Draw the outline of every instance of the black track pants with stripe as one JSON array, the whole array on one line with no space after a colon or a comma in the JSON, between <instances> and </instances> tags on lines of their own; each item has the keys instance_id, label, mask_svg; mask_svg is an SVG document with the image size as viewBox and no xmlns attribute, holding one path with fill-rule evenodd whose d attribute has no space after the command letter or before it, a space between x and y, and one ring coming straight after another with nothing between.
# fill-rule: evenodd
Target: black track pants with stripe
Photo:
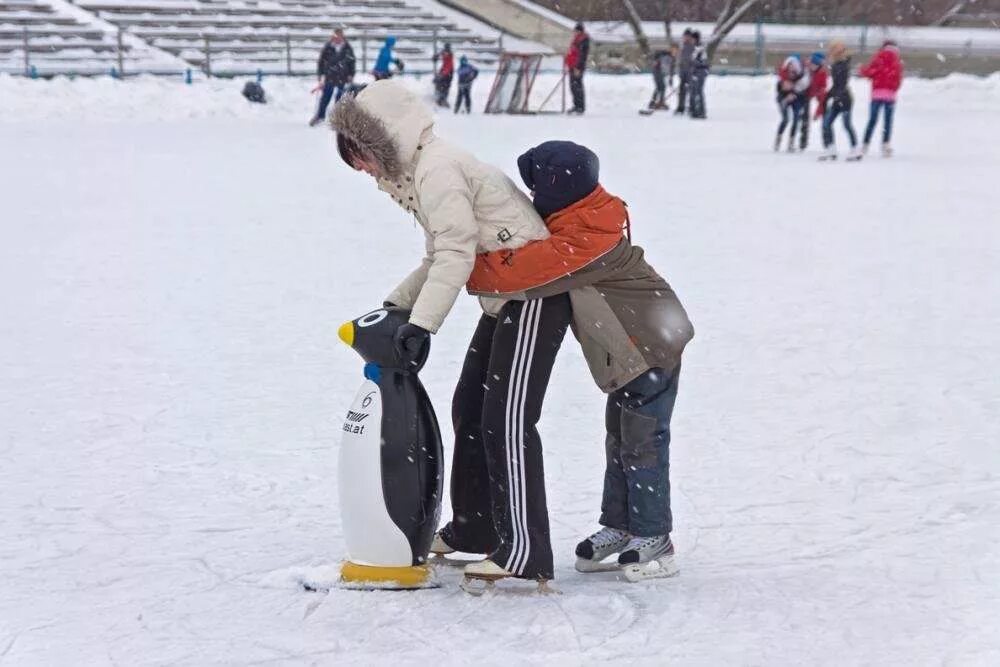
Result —
<instances>
[{"instance_id":1,"label":"black track pants with stripe","mask_svg":"<svg viewBox=\"0 0 1000 667\"><path fill-rule=\"evenodd\" d=\"M536 428L553 365L571 319L572 312L569 297L565 294L523 302L508 302L496 318L483 316L471 341L453 402L453 421L456 439L451 475L452 521L441 532L446 543L461 551L489 554L493 561L523 578L553 578L553 563L544 485L542 445Z\"/></svg>"}]
</instances>

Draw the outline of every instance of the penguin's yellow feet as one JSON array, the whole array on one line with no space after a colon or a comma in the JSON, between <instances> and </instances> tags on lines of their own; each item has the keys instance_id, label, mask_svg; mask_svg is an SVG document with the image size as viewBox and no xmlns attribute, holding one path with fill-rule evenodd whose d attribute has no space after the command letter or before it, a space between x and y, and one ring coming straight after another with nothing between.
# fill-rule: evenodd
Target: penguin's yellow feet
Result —
<instances>
[{"instance_id":1,"label":"penguin's yellow feet","mask_svg":"<svg viewBox=\"0 0 1000 667\"><path fill-rule=\"evenodd\" d=\"M433 579L430 567L426 565L392 567L372 566L362 565L348 561L341 568L341 582L345 587L367 589L388 589L392 590L430 588L437 587L438 583Z\"/></svg>"}]
</instances>

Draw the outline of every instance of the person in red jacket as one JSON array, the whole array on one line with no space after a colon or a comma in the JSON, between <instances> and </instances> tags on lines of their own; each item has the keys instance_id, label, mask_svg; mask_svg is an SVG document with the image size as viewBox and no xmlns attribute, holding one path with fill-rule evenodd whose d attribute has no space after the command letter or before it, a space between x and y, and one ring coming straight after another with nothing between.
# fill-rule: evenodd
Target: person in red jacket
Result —
<instances>
[{"instance_id":1,"label":"person in red jacket","mask_svg":"<svg viewBox=\"0 0 1000 667\"><path fill-rule=\"evenodd\" d=\"M778 70L778 79L776 93L781 118L775 138L774 151L779 151L785 130L791 120L791 129L788 138L788 146L787 150L791 153L795 151L795 139L798 134L800 121L804 118L803 110L805 97L809 87L810 78L808 69L804 67L799 54L793 53L787 58Z\"/></svg>"},{"instance_id":2,"label":"person in red jacket","mask_svg":"<svg viewBox=\"0 0 1000 667\"><path fill-rule=\"evenodd\" d=\"M583 81L583 77L589 55L590 39L582 23L576 23L573 39L564 59L564 63L569 75L573 106L569 113L583 114L585 110L585 99Z\"/></svg>"},{"instance_id":3,"label":"person in red jacket","mask_svg":"<svg viewBox=\"0 0 1000 667\"><path fill-rule=\"evenodd\" d=\"M804 151L807 147L811 120L822 118L825 112L826 99L828 82L828 74L825 59L825 55L821 52L814 52L811 56L807 66L810 72L809 85L805 95L801 126L800 150ZM810 118L811 108L811 102L814 98L818 104L814 117Z\"/></svg>"},{"instance_id":4,"label":"person in red jacket","mask_svg":"<svg viewBox=\"0 0 1000 667\"><path fill-rule=\"evenodd\" d=\"M897 94L902 82L904 68L896 43L892 40L886 40L879 51L875 53L870 62L860 69L860 74L871 80L872 88L870 114L863 141L862 153L866 154L878 120L879 112L884 110L882 152L885 157L890 157L892 153L890 144Z\"/></svg>"},{"instance_id":5,"label":"person in red jacket","mask_svg":"<svg viewBox=\"0 0 1000 667\"><path fill-rule=\"evenodd\" d=\"M439 69L435 76L434 80L436 92L436 104L441 107L449 108L448 97L454 73L454 61L453 54L450 43L445 43L442 51L434 56L434 60L440 59L441 64Z\"/></svg>"}]
</instances>

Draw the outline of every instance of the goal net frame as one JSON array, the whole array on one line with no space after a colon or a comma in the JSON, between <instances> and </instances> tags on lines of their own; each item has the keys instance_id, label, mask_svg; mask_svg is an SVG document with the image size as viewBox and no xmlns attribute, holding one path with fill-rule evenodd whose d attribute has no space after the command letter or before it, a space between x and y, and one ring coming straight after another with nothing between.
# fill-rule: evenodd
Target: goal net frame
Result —
<instances>
[{"instance_id":1,"label":"goal net frame","mask_svg":"<svg viewBox=\"0 0 1000 667\"><path fill-rule=\"evenodd\" d=\"M545 99L539 109L531 110L529 104L531 94L544 54L511 52L502 52L498 60L496 73L484 111L488 114L525 114L544 113L542 109L560 87L565 88L565 75ZM565 111L565 90L563 90L562 101L563 111Z\"/></svg>"}]
</instances>

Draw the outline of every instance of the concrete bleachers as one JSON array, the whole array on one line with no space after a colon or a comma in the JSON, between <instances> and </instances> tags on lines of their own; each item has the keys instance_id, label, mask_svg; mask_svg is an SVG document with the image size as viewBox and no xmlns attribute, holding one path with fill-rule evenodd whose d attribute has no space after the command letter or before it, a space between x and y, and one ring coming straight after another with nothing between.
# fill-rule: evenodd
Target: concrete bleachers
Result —
<instances>
[{"instance_id":1,"label":"concrete bleachers","mask_svg":"<svg viewBox=\"0 0 1000 667\"><path fill-rule=\"evenodd\" d=\"M482 64L495 63L501 44L495 31L470 29L468 20L457 23L435 10L439 6L426 0L0 0L0 71L21 73L33 68L38 74L67 73L96 73L122 69L127 74L142 72L178 73L194 67L216 74L240 73L256 71L302 74L312 73L319 52L334 28L342 27L356 52L359 74L369 70L386 36L397 37L396 56L405 62L407 71L430 71L433 53L449 41L455 50Z\"/></svg>"},{"instance_id":2,"label":"concrete bleachers","mask_svg":"<svg viewBox=\"0 0 1000 667\"><path fill-rule=\"evenodd\" d=\"M432 66L432 54L446 42L481 63L494 62L500 49L496 36L485 37L467 28L463 28L418 4L403 0L77 0L77 5L104 21L123 28L149 45L179 58L192 66L216 73L239 72L261 69L270 72L308 73L313 70L319 50L335 27L343 28L356 53L359 72L370 69L376 53L387 35L397 37L396 55L405 62L408 71L428 71Z\"/></svg>"},{"instance_id":3,"label":"concrete bleachers","mask_svg":"<svg viewBox=\"0 0 1000 667\"><path fill-rule=\"evenodd\" d=\"M0 0L0 72L37 73L42 75L54 73L98 73L121 69L137 71L153 71L176 65L174 58L131 37L119 36L117 28L101 22L87 12L79 9L62 0Z\"/></svg>"}]
</instances>

